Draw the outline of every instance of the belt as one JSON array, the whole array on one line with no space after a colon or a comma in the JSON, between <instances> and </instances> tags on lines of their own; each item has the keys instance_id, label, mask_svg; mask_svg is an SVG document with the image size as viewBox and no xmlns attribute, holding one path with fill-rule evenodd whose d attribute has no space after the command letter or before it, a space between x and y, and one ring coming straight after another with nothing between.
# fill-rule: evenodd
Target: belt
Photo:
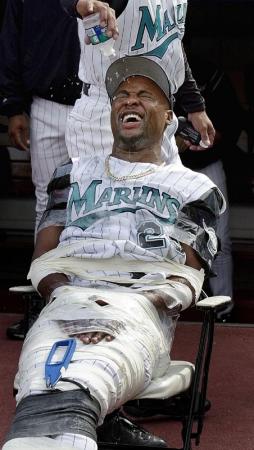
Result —
<instances>
[{"instance_id":1,"label":"belt","mask_svg":"<svg viewBox=\"0 0 254 450\"><path fill-rule=\"evenodd\" d=\"M62 93L59 95L53 92L47 92L42 94L38 93L37 95L41 98L55 102L61 104L72 106L74 105L76 101L80 96L80 95L75 96L71 95L65 95L64 97Z\"/></svg>"},{"instance_id":2,"label":"belt","mask_svg":"<svg viewBox=\"0 0 254 450\"><path fill-rule=\"evenodd\" d=\"M80 97L82 88L82 83L79 79L71 81L71 79L65 82L60 86L53 83L50 85L48 90L43 92L37 92L36 95L44 99L52 101L58 103L66 105L74 105L77 99Z\"/></svg>"}]
</instances>

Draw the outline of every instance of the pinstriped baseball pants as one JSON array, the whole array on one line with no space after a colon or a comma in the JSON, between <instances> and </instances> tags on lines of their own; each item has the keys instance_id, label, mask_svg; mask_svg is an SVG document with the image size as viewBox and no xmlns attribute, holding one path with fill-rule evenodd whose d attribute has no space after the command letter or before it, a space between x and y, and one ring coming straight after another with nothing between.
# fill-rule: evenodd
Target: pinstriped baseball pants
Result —
<instances>
[{"instance_id":1,"label":"pinstriped baseball pants","mask_svg":"<svg viewBox=\"0 0 254 450\"><path fill-rule=\"evenodd\" d=\"M229 295L232 299L233 291L233 269L231 249L231 243L229 225L229 209L227 205L226 211L220 216L218 225L217 234L221 241L221 249L213 264L212 269L217 273L217 277L211 278L210 285L213 295ZM208 176L219 188L222 192L227 202L227 191L225 174L221 160L215 162L198 171Z\"/></svg>"},{"instance_id":2,"label":"pinstriped baseball pants","mask_svg":"<svg viewBox=\"0 0 254 450\"><path fill-rule=\"evenodd\" d=\"M47 186L51 178L56 167L68 161L68 153L65 141L65 132L67 117L73 106L60 104L55 102L46 100L38 97L34 97L31 109L30 128L30 148L32 171L32 179L35 187L36 203L36 229L46 206L48 198L47 192Z\"/></svg>"}]
</instances>

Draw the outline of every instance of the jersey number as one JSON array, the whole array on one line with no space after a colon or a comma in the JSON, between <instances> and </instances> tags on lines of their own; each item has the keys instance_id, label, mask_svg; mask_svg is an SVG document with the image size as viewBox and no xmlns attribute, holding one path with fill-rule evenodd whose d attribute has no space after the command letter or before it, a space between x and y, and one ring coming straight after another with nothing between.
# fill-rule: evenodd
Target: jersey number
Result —
<instances>
[{"instance_id":1,"label":"jersey number","mask_svg":"<svg viewBox=\"0 0 254 450\"><path fill-rule=\"evenodd\" d=\"M157 222L147 221L146 220L138 229L138 240L140 247L145 248L162 248L166 247L166 243L165 238L160 237L162 234L162 230L161 226Z\"/></svg>"}]
</instances>

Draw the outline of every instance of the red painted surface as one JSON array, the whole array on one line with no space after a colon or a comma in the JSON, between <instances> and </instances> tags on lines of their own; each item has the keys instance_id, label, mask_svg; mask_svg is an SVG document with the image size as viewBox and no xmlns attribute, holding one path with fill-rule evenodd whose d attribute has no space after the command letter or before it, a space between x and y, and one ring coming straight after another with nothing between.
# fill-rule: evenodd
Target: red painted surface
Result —
<instances>
[{"instance_id":1,"label":"red painted surface","mask_svg":"<svg viewBox=\"0 0 254 450\"><path fill-rule=\"evenodd\" d=\"M199 449L204 450L254 450L254 430L253 426L254 420L253 395L254 365L253 349L254 335L254 327L216 325L214 346L211 364L208 397L212 403L212 407L207 415ZM7 340L5 336L5 328L14 322L19 316L8 314L0 314L0 345L1 351L0 374L1 379L0 390L0 446L1 446L16 405L12 396L12 384L22 343L20 342ZM200 325L180 322L177 327L174 346L172 354L173 359L194 360L200 331ZM152 420L142 421L143 426L166 439L170 445L180 445L180 424L167 420Z\"/></svg>"}]
</instances>

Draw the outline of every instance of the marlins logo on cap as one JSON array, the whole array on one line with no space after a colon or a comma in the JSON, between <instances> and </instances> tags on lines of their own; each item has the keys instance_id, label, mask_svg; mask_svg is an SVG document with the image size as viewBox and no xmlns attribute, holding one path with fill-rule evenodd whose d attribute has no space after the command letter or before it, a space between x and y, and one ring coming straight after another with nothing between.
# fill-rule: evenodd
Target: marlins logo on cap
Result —
<instances>
[{"instance_id":1,"label":"marlins logo on cap","mask_svg":"<svg viewBox=\"0 0 254 450\"><path fill-rule=\"evenodd\" d=\"M169 81L166 74L162 68L157 63L150 59L144 57L138 56L126 56L115 61L111 64L107 71L105 81L107 92L110 98L112 98L122 82L132 76L141 76L146 77L150 79L162 90L171 104L172 99L171 97Z\"/></svg>"}]
</instances>

